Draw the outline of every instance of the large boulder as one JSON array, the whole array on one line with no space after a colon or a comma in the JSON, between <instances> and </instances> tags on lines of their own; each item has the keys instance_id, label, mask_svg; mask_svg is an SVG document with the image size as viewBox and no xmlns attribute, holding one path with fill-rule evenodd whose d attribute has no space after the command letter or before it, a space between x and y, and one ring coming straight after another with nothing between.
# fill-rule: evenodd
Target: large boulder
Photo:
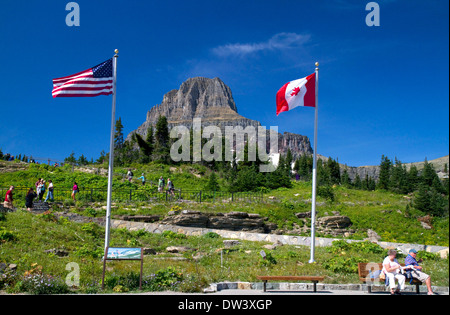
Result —
<instances>
[{"instance_id":1,"label":"large boulder","mask_svg":"<svg viewBox=\"0 0 450 315\"><path fill-rule=\"evenodd\" d=\"M176 215L172 215L167 217L161 222L162 224L182 226L195 227L206 227L206 225L208 221L208 216L209 215L198 212L199 213L183 213Z\"/></svg>"},{"instance_id":2,"label":"large boulder","mask_svg":"<svg viewBox=\"0 0 450 315\"><path fill-rule=\"evenodd\" d=\"M346 228L352 225L352 223L349 217L339 215L341 216L327 216L319 218L317 221L318 224L324 227L333 229L334 228L339 229Z\"/></svg>"}]
</instances>

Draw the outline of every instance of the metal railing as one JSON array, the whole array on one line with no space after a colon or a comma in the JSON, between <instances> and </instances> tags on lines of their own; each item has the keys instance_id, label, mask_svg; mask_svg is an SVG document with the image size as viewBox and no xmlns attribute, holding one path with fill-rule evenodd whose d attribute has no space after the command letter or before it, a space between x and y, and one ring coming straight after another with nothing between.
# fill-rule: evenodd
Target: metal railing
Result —
<instances>
[{"instance_id":1,"label":"metal railing","mask_svg":"<svg viewBox=\"0 0 450 315\"><path fill-rule=\"evenodd\" d=\"M111 199L116 202L141 202L145 201L154 202L194 202L198 203L207 202L218 202L222 203L235 202L263 202L263 192L233 192L195 190L175 189L173 192L165 191L160 192L154 189L113 189ZM107 188L86 188L80 187L79 191L76 195L76 200L91 202L106 202L107 198ZM72 189L64 188L55 188L53 192L54 202L63 202L67 200L71 200ZM25 202L25 198L29 188L25 187L15 187L13 194L14 204L19 205ZM9 188L0 188L0 198L4 198ZM44 193L42 200L46 198L48 192L47 189Z\"/></svg>"}]
</instances>

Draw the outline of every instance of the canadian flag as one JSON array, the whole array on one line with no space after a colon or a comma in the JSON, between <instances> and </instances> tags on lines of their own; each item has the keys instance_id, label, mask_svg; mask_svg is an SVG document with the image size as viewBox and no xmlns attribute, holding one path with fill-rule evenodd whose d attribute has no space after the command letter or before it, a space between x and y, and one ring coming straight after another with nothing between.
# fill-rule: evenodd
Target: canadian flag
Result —
<instances>
[{"instance_id":1,"label":"canadian flag","mask_svg":"<svg viewBox=\"0 0 450 315\"><path fill-rule=\"evenodd\" d=\"M301 106L316 107L315 99L316 81L315 72L307 77L292 81L285 84L276 94L277 116L282 112L291 110L296 107Z\"/></svg>"}]
</instances>

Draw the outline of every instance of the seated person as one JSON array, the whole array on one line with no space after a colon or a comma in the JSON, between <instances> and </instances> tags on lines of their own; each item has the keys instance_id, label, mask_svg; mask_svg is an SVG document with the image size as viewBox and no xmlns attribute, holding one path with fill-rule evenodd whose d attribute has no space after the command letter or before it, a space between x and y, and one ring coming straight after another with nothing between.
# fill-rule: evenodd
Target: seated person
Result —
<instances>
[{"instance_id":1,"label":"seated person","mask_svg":"<svg viewBox=\"0 0 450 315\"><path fill-rule=\"evenodd\" d=\"M417 252L415 249L411 249L408 255L405 259L405 266L407 267L412 266L412 268L405 269L407 270L411 270L411 276L416 279L426 284L428 292L428 295L434 295L436 294L432 291L431 284L431 280L430 276L422 271L423 267L419 266L419 262L423 260L416 261Z\"/></svg>"},{"instance_id":2,"label":"seated person","mask_svg":"<svg viewBox=\"0 0 450 315\"><path fill-rule=\"evenodd\" d=\"M383 271L389 281L391 295L395 294L400 295L400 290L403 290L405 287L405 276L401 272L401 266L398 262L396 258L397 252L392 249L388 251L388 256L384 259L383 264ZM397 279L398 283L397 289L395 283L395 279Z\"/></svg>"}]
</instances>

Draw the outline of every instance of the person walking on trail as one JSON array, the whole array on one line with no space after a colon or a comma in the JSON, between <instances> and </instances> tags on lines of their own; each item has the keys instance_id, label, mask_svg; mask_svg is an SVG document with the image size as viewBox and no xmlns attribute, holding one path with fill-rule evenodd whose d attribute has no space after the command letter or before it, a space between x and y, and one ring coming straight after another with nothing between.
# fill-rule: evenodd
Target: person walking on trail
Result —
<instances>
[{"instance_id":1,"label":"person walking on trail","mask_svg":"<svg viewBox=\"0 0 450 315\"><path fill-rule=\"evenodd\" d=\"M33 188L30 188L27 193L25 200L25 206L26 204L27 211L31 212L33 207L33 201L37 196L38 195L34 192Z\"/></svg>"},{"instance_id":2,"label":"person walking on trail","mask_svg":"<svg viewBox=\"0 0 450 315\"><path fill-rule=\"evenodd\" d=\"M72 190L71 198L72 196L73 201L76 201L76 194L79 193L79 188L76 182L74 182Z\"/></svg>"},{"instance_id":3,"label":"person walking on trail","mask_svg":"<svg viewBox=\"0 0 450 315\"><path fill-rule=\"evenodd\" d=\"M174 195L174 188L175 190L173 183L170 179L171 178L168 178L167 185L168 190L171 195Z\"/></svg>"},{"instance_id":4,"label":"person walking on trail","mask_svg":"<svg viewBox=\"0 0 450 315\"><path fill-rule=\"evenodd\" d=\"M133 177L133 173L130 168L127 173L128 181L131 182Z\"/></svg>"},{"instance_id":5,"label":"person walking on trail","mask_svg":"<svg viewBox=\"0 0 450 315\"><path fill-rule=\"evenodd\" d=\"M46 198L45 198L44 202L46 202L50 199L53 203L54 199L53 190L53 185L52 180L49 180L48 190Z\"/></svg>"},{"instance_id":6,"label":"person walking on trail","mask_svg":"<svg viewBox=\"0 0 450 315\"><path fill-rule=\"evenodd\" d=\"M418 262L416 258L417 256L417 251L414 249L410 249L408 256L405 259L405 264L407 268L405 272L410 273L411 277L420 281L426 284L428 292L427 294L430 295L435 295L435 294L432 290L431 281L431 277L427 274L422 271L424 269L418 264L423 261L421 259Z\"/></svg>"},{"instance_id":7,"label":"person walking on trail","mask_svg":"<svg viewBox=\"0 0 450 315\"><path fill-rule=\"evenodd\" d=\"M4 205L5 208L8 208L12 210L14 209L13 202L13 191L15 187L11 185L5 196Z\"/></svg>"},{"instance_id":8,"label":"person walking on trail","mask_svg":"<svg viewBox=\"0 0 450 315\"><path fill-rule=\"evenodd\" d=\"M163 192L165 182L164 181L163 176L161 176L158 183L158 190L159 192Z\"/></svg>"},{"instance_id":9,"label":"person walking on trail","mask_svg":"<svg viewBox=\"0 0 450 315\"><path fill-rule=\"evenodd\" d=\"M142 177L137 178L140 179L142 180L142 185L144 186L146 182L145 177L143 172L141 176Z\"/></svg>"}]
</instances>

